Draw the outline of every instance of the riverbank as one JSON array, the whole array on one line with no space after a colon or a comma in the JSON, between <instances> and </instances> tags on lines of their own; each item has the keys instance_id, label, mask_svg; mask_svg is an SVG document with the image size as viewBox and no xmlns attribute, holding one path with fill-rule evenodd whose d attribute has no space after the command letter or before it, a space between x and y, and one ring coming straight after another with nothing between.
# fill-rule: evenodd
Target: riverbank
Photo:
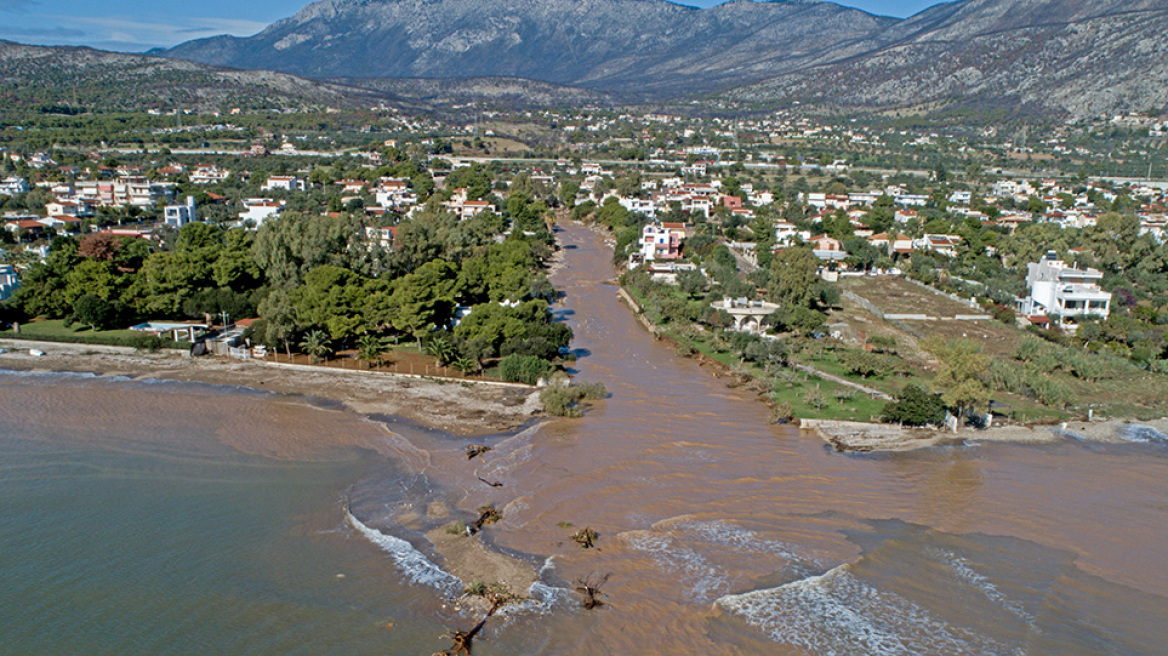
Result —
<instances>
[{"instance_id":1,"label":"riverbank","mask_svg":"<svg viewBox=\"0 0 1168 656\"><path fill-rule=\"evenodd\" d=\"M335 401L362 415L397 415L459 436L474 436L511 430L538 415L542 410L536 390L525 386L473 381L456 381L382 372L369 372L217 358L191 358L181 351L140 352L132 348L58 343L37 343L14 340L0 340L0 348L8 348L8 353L0 354L0 368L20 371L69 372L245 387L282 394L317 397ZM30 356L30 348L44 351L44 356Z\"/></svg>"},{"instance_id":2,"label":"riverbank","mask_svg":"<svg viewBox=\"0 0 1168 656\"><path fill-rule=\"evenodd\" d=\"M1026 444L1051 443L1067 439L1073 439L1105 443L1123 443L1147 441L1142 429L1152 429L1162 435L1168 433L1168 419L1141 421L1126 419L1109 419L1087 422L1067 422L1055 425L1017 425L997 426L981 430L967 429L956 432L945 430L906 427L889 424L811 420L802 420L800 428L819 437L841 452L908 451L924 448L974 442L1004 442Z\"/></svg>"}]
</instances>

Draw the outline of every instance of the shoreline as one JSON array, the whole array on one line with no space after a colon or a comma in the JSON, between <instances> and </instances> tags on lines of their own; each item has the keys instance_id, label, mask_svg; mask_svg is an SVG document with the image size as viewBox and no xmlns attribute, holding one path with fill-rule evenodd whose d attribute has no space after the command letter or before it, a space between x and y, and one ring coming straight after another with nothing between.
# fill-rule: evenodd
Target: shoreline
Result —
<instances>
[{"instance_id":1,"label":"shoreline","mask_svg":"<svg viewBox=\"0 0 1168 656\"><path fill-rule=\"evenodd\" d=\"M900 425L806 419L800 420L800 430L818 436L838 452L858 453L879 452L902 452L938 446L962 445L971 442L994 442L1016 444L1051 444L1064 441L1077 441L1110 444L1138 443L1149 439L1127 437L1123 433L1138 428L1149 428L1162 434L1168 434L1168 418L1143 421L1123 418L1110 418L1091 421L1073 421L1056 424L1015 425L994 426L984 429L966 429L954 432L941 429L908 427Z\"/></svg>"},{"instance_id":2,"label":"shoreline","mask_svg":"<svg viewBox=\"0 0 1168 656\"><path fill-rule=\"evenodd\" d=\"M465 438L513 430L542 413L538 390L531 387L487 381L447 380L386 372L366 372L207 357L194 360L181 351L141 352L134 348L0 339L0 347L9 351L0 355L0 368L16 371L89 373L101 376L123 376L133 379L152 379L241 387L293 396L315 397L335 401L359 415L395 415ZM28 354L34 347L46 352L43 357Z\"/></svg>"}]
</instances>

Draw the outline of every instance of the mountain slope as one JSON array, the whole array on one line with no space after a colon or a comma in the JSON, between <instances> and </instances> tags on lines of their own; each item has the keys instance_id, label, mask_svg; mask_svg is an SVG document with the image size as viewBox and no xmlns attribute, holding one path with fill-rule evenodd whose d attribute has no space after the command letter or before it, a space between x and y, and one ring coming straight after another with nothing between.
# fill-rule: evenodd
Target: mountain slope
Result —
<instances>
[{"instance_id":1,"label":"mountain slope","mask_svg":"<svg viewBox=\"0 0 1168 656\"><path fill-rule=\"evenodd\" d=\"M464 77L511 76L627 93L669 95L717 90L757 81L823 58L843 44L872 37L898 21L829 3L806 0L759 2L741 0L702 10L658 0L321 0L250 38L218 37L184 43L162 54L214 65L277 70L315 78L394 77Z\"/></svg>"},{"instance_id":2,"label":"mountain slope","mask_svg":"<svg viewBox=\"0 0 1168 656\"><path fill-rule=\"evenodd\" d=\"M181 60L106 52L87 48L29 46L0 40L0 96L14 106L69 103L90 109L111 110L138 110L155 107L213 110L228 106L255 107L259 106L350 105L373 95L369 91L309 80L282 73L220 69Z\"/></svg>"},{"instance_id":3,"label":"mountain slope","mask_svg":"<svg viewBox=\"0 0 1168 656\"><path fill-rule=\"evenodd\" d=\"M252 108L325 107L362 107L382 103L401 109L430 110L478 99L493 106L518 107L572 105L611 105L613 100L600 93L542 82L501 78L466 80L385 79L311 80L283 73L228 69L168 58L107 52L87 48L29 46L0 40L0 109L68 106L91 111L139 111L150 108L213 111L233 107Z\"/></svg>"},{"instance_id":4,"label":"mountain slope","mask_svg":"<svg viewBox=\"0 0 1168 656\"><path fill-rule=\"evenodd\" d=\"M854 108L939 107L1025 108L1072 120L1108 113L1168 107L1168 6L1165 0L1105 0L1086 3L1069 0L969 0L934 7L887 29L876 37L851 43L838 62L820 62L729 93L733 99L755 101L801 100Z\"/></svg>"}]
</instances>

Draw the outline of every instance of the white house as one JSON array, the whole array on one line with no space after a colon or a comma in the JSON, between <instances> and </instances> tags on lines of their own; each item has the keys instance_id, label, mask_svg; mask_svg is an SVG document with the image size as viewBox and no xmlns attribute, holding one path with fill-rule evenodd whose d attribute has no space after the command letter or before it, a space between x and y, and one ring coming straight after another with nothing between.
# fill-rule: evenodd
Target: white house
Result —
<instances>
[{"instance_id":1,"label":"white house","mask_svg":"<svg viewBox=\"0 0 1168 656\"><path fill-rule=\"evenodd\" d=\"M933 252L953 258L957 257L957 248L962 240L961 236L955 235L929 234L927 233L922 237L914 242L914 247L918 249Z\"/></svg>"},{"instance_id":2,"label":"white house","mask_svg":"<svg viewBox=\"0 0 1168 656\"><path fill-rule=\"evenodd\" d=\"M1055 252L1051 251L1046 254L1040 262L1028 264L1027 284L1030 290L1029 296L1020 300L1020 311L1025 316L1044 315L1058 315L1065 321L1070 317L1073 325L1075 317L1094 316L1106 318L1110 311L1111 294L1102 290L1098 284L1103 274L1094 268L1080 269L1074 266L1068 266L1060 260Z\"/></svg>"},{"instance_id":3,"label":"white house","mask_svg":"<svg viewBox=\"0 0 1168 656\"><path fill-rule=\"evenodd\" d=\"M7 264L0 264L0 301L6 300L12 296L19 283L17 274L13 265Z\"/></svg>"},{"instance_id":4,"label":"white house","mask_svg":"<svg viewBox=\"0 0 1168 656\"><path fill-rule=\"evenodd\" d=\"M972 194L970 191L958 190L951 193L948 199L950 203L961 205L969 205L972 200Z\"/></svg>"},{"instance_id":5,"label":"white house","mask_svg":"<svg viewBox=\"0 0 1168 656\"><path fill-rule=\"evenodd\" d=\"M273 175L267 179L261 189L266 191L271 190L299 191L304 189L304 183L298 176L279 176Z\"/></svg>"},{"instance_id":6,"label":"white house","mask_svg":"<svg viewBox=\"0 0 1168 656\"><path fill-rule=\"evenodd\" d=\"M25 193L31 190L25 178L14 177L10 177L0 181L0 195L13 196Z\"/></svg>"},{"instance_id":7,"label":"white house","mask_svg":"<svg viewBox=\"0 0 1168 656\"><path fill-rule=\"evenodd\" d=\"M166 226L176 229L179 229L188 224L198 220L196 212L196 203L193 196L188 196L185 205L169 205L164 208L164 222Z\"/></svg>"},{"instance_id":8,"label":"white house","mask_svg":"<svg viewBox=\"0 0 1168 656\"><path fill-rule=\"evenodd\" d=\"M269 199L248 199L244 201L245 207L245 211L239 214L240 222L244 224L251 223L256 230L262 225L265 220L276 215L284 208L284 202L276 202Z\"/></svg>"},{"instance_id":9,"label":"white house","mask_svg":"<svg viewBox=\"0 0 1168 656\"><path fill-rule=\"evenodd\" d=\"M781 220L775 222L775 247L787 247L792 245L797 237L805 242L811 240L811 235L810 231L800 231L794 224Z\"/></svg>"},{"instance_id":10,"label":"white house","mask_svg":"<svg viewBox=\"0 0 1168 656\"><path fill-rule=\"evenodd\" d=\"M681 245L686 236L684 223L651 223L645 226L643 230L641 252L645 261L664 260L673 260L679 258Z\"/></svg>"}]
</instances>

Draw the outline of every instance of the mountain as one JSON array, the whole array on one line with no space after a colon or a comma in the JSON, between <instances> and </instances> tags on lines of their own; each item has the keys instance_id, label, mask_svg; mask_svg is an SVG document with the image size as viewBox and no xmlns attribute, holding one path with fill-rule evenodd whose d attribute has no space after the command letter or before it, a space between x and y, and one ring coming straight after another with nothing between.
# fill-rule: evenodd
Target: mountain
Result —
<instances>
[{"instance_id":1,"label":"mountain","mask_svg":"<svg viewBox=\"0 0 1168 656\"><path fill-rule=\"evenodd\" d=\"M637 96L673 96L715 91L756 82L825 58L845 44L874 37L900 21L814 0L736 1L702 10L659 0L321 0L249 38L223 36L189 42L159 54L219 66L276 70L314 78L465 78L503 76L525 78Z\"/></svg>"},{"instance_id":2,"label":"mountain","mask_svg":"<svg viewBox=\"0 0 1168 656\"><path fill-rule=\"evenodd\" d=\"M139 111L145 108L172 109L178 107L208 111L234 107L252 108L323 107L364 107L379 104L410 110L438 110L475 99L496 107L523 108L538 106L611 105L614 100L598 92L537 81L497 78L467 80L369 79L318 81L278 72L229 69L169 58L108 52L80 47L52 47L30 46L0 40L0 108L76 107L91 111Z\"/></svg>"},{"instance_id":3,"label":"mountain","mask_svg":"<svg viewBox=\"0 0 1168 656\"><path fill-rule=\"evenodd\" d=\"M932 7L867 39L855 41L839 51L836 61L821 61L732 92L728 96L742 101L787 102L796 100L847 109L889 109L1010 112L1024 112L1071 120L1128 111L1156 111L1168 105L1168 0L966 0Z\"/></svg>"},{"instance_id":4,"label":"mountain","mask_svg":"<svg viewBox=\"0 0 1168 656\"><path fill-rule=\"evenodd\" d=\"M180 60L108 52L79 47L40 47L0 41L0 96L11 106L28 106L69 104L93 110L137 110L154 107L212 110L224 107L353 105L359 101L367 103L374 94L366 90L309 80L282 73L222 69Z\"/></svg>"}]
</instances>

